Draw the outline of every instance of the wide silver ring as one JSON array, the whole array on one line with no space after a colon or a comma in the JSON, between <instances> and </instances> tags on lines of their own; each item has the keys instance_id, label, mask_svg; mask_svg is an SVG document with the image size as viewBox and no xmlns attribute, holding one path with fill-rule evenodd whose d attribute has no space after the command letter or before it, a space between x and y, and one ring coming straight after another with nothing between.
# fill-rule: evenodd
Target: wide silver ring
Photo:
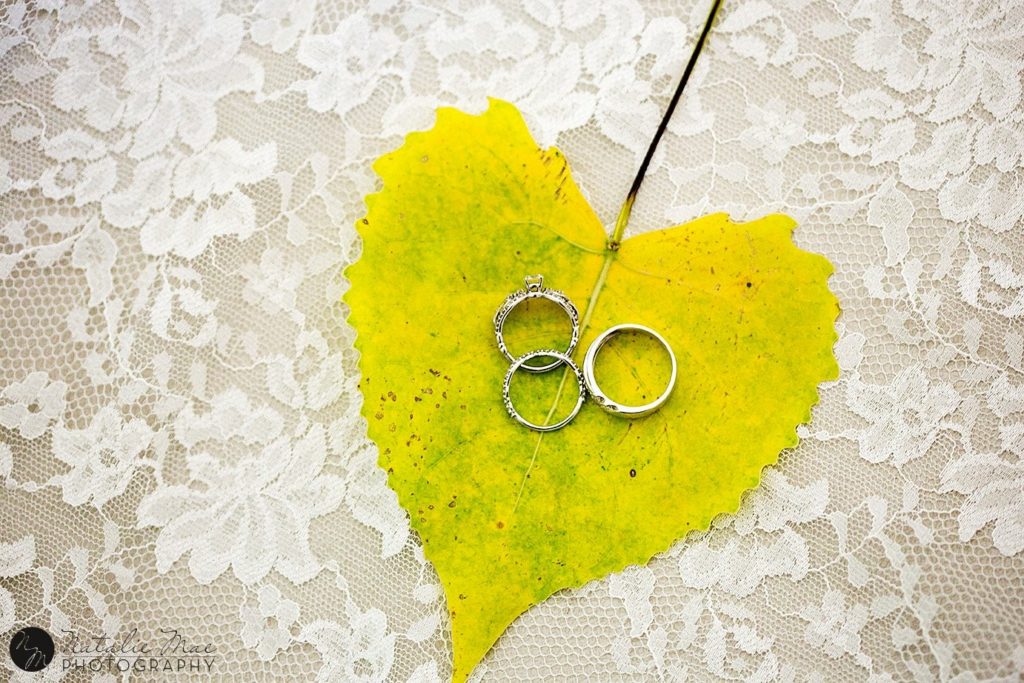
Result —
<instances>
[{"instance_id":1,"label":"wide silver ring","mask_svg":"<svg viewBox=\"0 0 1024 683\"><path fill-rule=\"evenodd\" d=\"M591 398L606 411L627 418L636 418L648 415L659 409L667 401L675 386L677 375L677 362L671 347L662 336L650 328L636 324L620 324L609 328L593 341L586 352L583 364L583 378ZM666 389L654 400L641 406L630 406L619 403L611 399L601 389L595 377L595 364L597 356L603 346L615 335L628 331L637 331L645 333L660 342L668 353L671 360L671 375Z\"/></svg>"},{"instance_id":2,"label":"wide silver ring","mask_svg":"<svg viewBox=\"0 0 1024 683\"><path fill-rule=\"evenodd\" d=\"M543 275L532 275L525 278L525 289L518 290L507 297L495 313L494 320L494 329L499 350L511 363L516 360L508 349L503 336L503 329L507 317L516 306L529 299L542 298L551 301L563 309L569 317L572 325L571 339L564 355L572 354L579 339L579 312L570 299L561 291L543 288ZM542 373L558 367L564 362L557 358L552 362L539 366L521 365L523 370L533 373Z\"/></svg>"},{"instance_id":3,"label":"wide silver ring","mask_svg":"<svg viewBox=\"0 0 1024 683\"><path fill-rule=\"evenodd\" d=\"M579 412L585 400L587 392L585 387L582 373L569 356L561 351L547 349L529 352L513 360L505 376L502 389L504 405L510 416L520 424L530 429L541 432L555 431L563 427L575 418ZM516 371L521 368L527 368L524 362L540 356L548 356L558 358L558 364L566 364L572 371L577 381L579 396L577 402L569 415L557 423L549 425L537 425L525 419L515 408L510 397L510 389L512 378Z\"/></svg>"}]
</instances>

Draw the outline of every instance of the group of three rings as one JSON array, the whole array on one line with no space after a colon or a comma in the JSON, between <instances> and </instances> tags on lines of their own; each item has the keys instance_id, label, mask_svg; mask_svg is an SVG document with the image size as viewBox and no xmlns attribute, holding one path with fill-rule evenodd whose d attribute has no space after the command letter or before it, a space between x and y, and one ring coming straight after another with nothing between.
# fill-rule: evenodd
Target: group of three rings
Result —
<instances>
[{"instance_id":1,"label":"group of three rings","mask_svg":"<svg viewBox=\"0 0 1024 683\"><path fill-rule=\"evenodd\" d=\"M560 291L548 289L543 286L543 275L534 275L525 277L525 288L509 295L500 306L494 316L494 328L499 350L511 363L503 382L503 400L509 415L520 424L533 430L545 432L562 428L576 417L588 395L601 407L611 413L628 418L642 417L655 411L665 403L674 388L677 372L677 363L670 345L660 334L645 326L631 323L615 325L602 332L590 345L585 355L582 370L570 358L579 340L580 333L579 312L571 300ZM647 334L659 342L667 352L671 362L671 373L667 387L656 399L644 405L630 406L612 400L600 387L595 376L595 366L597 355L605 344L616 335L629 330ZM556 423L539 425L524 418L516 409L510 397L510 389L513 376L520 369L532 373L546 372L564 365L571 369L577 381L579 397L569 415ZM563 309L570 319L572 330L570 341L565 351L550 349L534 350L513 358L504 339L504 322L516 306L530 299L547 299ZM542 365L529 365L529 361L542 357L555 359Z\"/></svg>"}]
</instances>

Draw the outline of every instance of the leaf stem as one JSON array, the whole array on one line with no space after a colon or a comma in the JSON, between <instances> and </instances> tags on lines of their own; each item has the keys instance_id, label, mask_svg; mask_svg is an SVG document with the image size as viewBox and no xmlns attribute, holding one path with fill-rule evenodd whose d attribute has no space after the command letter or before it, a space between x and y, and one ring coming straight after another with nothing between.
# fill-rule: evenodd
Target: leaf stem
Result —
<instances>
[{"instance_id":1,"label":"leaf stem","mask_svg":"<svg viewBox=\"0 0 1024 683\"><path fill-rule=\"evenodd\" d=\"M584 334L588 327L600 293L606 280L608 272L620 245L637 194L658 143L662 136L673 113L705 42L722 0L714 0L706 22L673 96L653 138L618 216L612 236L608 242L603 266L590 296L587 308L580 323L580 337ZM511 513L513 515L517 511L525 489L526 483L535 464L545 433L541 432L537 436L537 440L532 457L524 473ZM566 386L569 373L567 367L563 373L554 401L543 423L548 425L560 402L561 397Z\"/></svg>"},{"instance_id":2,"label":"leaf stem","mask_svg":"<svg viewBox=\"0 0 1024 683\"><path fill-rule=\"evenodd\" d=\"M607 244L607 248L611 251L617 251L622 239L637 195L659 141L664 133L693 70L698 57L702 50L722 0L714 0L705 24L671 100L652 139L617 218L612 235Z\"/></svg>"}]
</instances>

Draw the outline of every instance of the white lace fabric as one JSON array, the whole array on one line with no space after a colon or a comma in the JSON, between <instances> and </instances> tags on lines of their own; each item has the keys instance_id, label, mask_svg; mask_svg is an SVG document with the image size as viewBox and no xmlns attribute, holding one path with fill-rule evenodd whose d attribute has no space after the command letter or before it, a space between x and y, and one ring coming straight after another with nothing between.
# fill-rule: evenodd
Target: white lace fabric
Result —
<instances>
[{"instance_id":1,"label":"white lace fabric","mask_svg":"<svg viewBox=\"0 0 1024 683\"><path fill-rule=\"evenodd\" d=\"M360 416L354 333L345 323L343 270L360 252L354 225L376 183L370 163L413 130L428 128L438 105L481 112L489 95L515 102L541 145L559 145L600 218L610 227L707 12L707 2L487 0L468 2L285 0L218 2L1 0L0 5L0 597L0 633L28 625L109 634L174 627L217 648L216 678L430 682L451 675L447 614L438 582L380 470ZM739 220L784 211L799 220L795 241L835 263L831 285L840 300L839 380L824 386L812 421L739 509L644 565L556 595L517 619L477 669L479 679L933 681L1018 680L1024 671L1024 7L1019 1L828 0L727 0L639 196L629 233L636 234L723 209ZM71 671L66 680L110 680L108 674ZM29 679L3 658L11 677Z\"/></svg>"}]
</instances>

